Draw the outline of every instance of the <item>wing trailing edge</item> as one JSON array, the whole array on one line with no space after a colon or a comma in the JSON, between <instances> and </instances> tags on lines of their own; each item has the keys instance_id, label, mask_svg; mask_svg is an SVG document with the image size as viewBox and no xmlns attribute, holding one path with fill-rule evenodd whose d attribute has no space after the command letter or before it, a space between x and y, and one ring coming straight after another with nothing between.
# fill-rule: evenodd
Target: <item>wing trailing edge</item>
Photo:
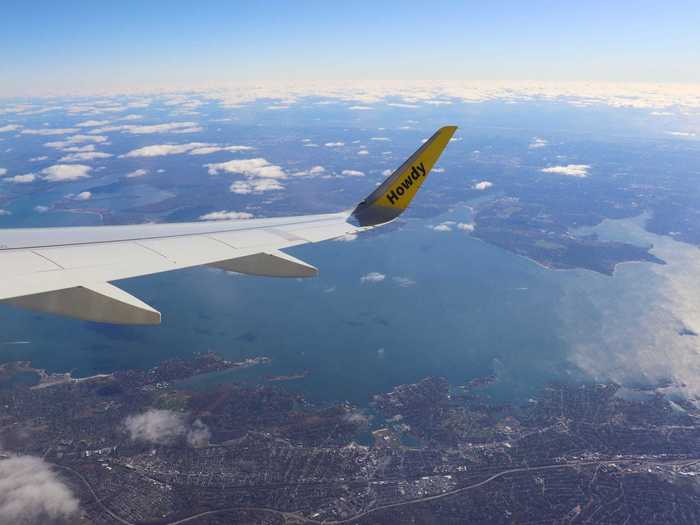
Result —
<instances>
[{"instance_id":1,"label":"wing trailing edge","mask_svg":"<svg viewBox=\"0 0 700 525\"><path fill-rule=\"evenodd\" d=\"M145 325L156 325L161 323L161 313L139 299L116 287L107 283L92 283L66 289L23 296L5 301L16 306L39 312L61 315L89 321L116 324Z\"/></svg>"},{"instance_id":2,"label":"wing trailing edge","mask_svg":"<svg viewBox=\"0 0 700 525\"><path fill-rule=\"evenodd\" d=\"M251 275L261 276L291 278L300 278L313 277L318 275L318 268L308 264L301 260L278 250L270 250L268 251L209 264L208 266L224 270Z\"/></svg>"}]
</instances>

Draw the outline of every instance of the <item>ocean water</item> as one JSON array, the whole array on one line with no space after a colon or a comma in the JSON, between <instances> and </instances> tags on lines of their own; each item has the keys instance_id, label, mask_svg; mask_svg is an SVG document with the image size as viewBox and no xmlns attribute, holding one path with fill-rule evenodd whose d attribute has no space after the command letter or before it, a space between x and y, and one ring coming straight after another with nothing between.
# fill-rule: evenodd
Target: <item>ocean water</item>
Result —
<instances>
[{"instance_id":1,"label":"ocean water","mask_svg":"<svg viewBox=\"0 0 700 525\"><path fill-rule=\"evenodd\" d=\"M622 264L613 278L583 270L554 271L474 238L456 226L471 221L470 208L466 205L429 220L408 217L397 230L361 235L353 241L332 241L295 248L289 253L321 268L320 277L306 280L250 277L201 268L124 281L117 284L163 311L163 324L158 327L125 327L82 322L0 307L0 361L31 360L36 367L83 376L122 368L152 366L162 360L211 350L234 360L263 355L272 358L272 364L198 380L206 384L230 381L251 381L306 372L306 378L282 383L317 401L347 400L365 406L373 394L431 375L446 376L454 385L494 373L498 380L488 391L502 401L522 401L550 381L614 380L633 385L670 382L674 391L693 396L700 390L700 350L697 337L681 334L683 327L697 332L700 266L697 248L644 232L642 220L607 221L596 229L600 235L655 246L655 252L670 264ZM451 231L435 231L433 227L446 222Z\"/></svg>"}]
</instances>

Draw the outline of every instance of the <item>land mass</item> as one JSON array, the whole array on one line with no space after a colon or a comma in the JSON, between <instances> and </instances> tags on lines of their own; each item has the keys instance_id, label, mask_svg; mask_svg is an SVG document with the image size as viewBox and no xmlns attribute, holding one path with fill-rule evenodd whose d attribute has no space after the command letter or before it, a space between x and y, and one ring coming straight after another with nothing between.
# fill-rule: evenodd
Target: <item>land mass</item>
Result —
<instances>
[{"instance_id":1,"label":"land mass","mask_svg":"<svg viewBox=\"0 0 700 525\"><path fill-rule=\"evenodd\" d=\"M178 380L208 372L264 363L264 358L235 365L209 353L186 360L170 360L150 370L125 370L87 380L52 382L50 387L19 386L0 391L0 440L4 448L2 456L29 455L45 457L80 499L84 524L363 523L509 523L513 522L622 523L700 523L700 494L696 489L700 468L700 412L689 402L670 400L650 392L643 400L628 400L616 384L551 385L523 406L495 405L478 391L494 378L454 386L434 376L375 396L368 410L345 403L318 406L277 385L232 383L207 390L190 391L177 386ZM126 420L154 409L176 413L206 433L206 439L194 442L183 435L167 441L140 440L127 430ZM32 369L28 363L3 367L4 373ZM359 444L371 432L372 442Z\"/></svg>"}]
</instances>

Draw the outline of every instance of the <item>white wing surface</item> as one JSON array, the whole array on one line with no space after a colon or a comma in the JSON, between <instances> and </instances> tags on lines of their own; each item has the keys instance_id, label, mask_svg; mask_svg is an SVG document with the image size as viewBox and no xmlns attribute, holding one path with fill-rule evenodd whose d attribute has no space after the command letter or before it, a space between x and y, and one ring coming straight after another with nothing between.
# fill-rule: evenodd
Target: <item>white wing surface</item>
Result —
<instances>
[{"instance_id":1,"label":"white wing surface","mask_svg":"<svg viewBox=\"0 0 700 525\"><path fill-rule=\"evenodd\" d=\"M282 218L186 223L85 227L0 230L0 300L33 310L93 321L121 324L159 324L161 315L158 311L109 283L123 279L203 265L249 274L282 277L310 277L319 273L316 268L281 251L300 244L324 241L378 226L394 219L406 208L455 131L455 127L440 128L420 149L354 210L339 213Z\"/></svg>"}]
</instances>

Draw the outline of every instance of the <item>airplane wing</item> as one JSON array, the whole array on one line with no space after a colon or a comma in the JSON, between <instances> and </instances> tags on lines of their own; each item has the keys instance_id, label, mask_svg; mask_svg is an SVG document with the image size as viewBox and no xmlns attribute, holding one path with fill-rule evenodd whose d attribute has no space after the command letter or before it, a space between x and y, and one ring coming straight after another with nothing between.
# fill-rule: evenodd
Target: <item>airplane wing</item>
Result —
<instances>
[{"instance_id":1,"label":"airplane wing","mask_svg":"<svg viewBox=\"0 0 700 525\"><path fill-rule=\"evenodd\" d=\"M440 129L405 162L353 210L330 214L248 220L111 226L0 230L0 301L31 310L114 324L160 324L160 312L110 283L123 279L202 265L248 274L281 277L310 277L319 273L316 268L281 251L297 245L331 239L380 226L398 217L410 203L457 128L449 125Z\"/></svg>"}]
</instances>

